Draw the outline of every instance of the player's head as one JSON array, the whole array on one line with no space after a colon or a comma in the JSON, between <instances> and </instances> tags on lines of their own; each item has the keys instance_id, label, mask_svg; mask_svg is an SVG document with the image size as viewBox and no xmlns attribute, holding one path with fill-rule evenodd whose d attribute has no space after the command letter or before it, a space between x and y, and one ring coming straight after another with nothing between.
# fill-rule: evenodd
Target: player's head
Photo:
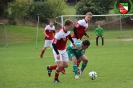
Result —
<instances>
[{"instance_id":1,"label":"player's head","mask_svg":"<svg viewBox=\"0 0 133 88\"><path fill-rule=\"evenodd\" d=\"M54 24L54 20L50 20L49 23L50 26L53 26Z\"/></svg>"},{"instance_id":2,"label":"player's head","mask_svg":"<svg viewBox=\"0 0 133 88\"><path fill-rule=\"evenodd\" d=\"M88 48L90 44L90 41L88 40L83 40L82 42L83 48Z\"/></svg>"},{"instance_id":3,"label":"player's head","mask_svg":"<svg viewBox=\"0 0 133 88\"><path fill-rule=\"evenodd\" d=\"M66 21L65 19L64 27L66 31L70 31L72 29L73 25L73 21L72 21L68 19Z\"/></svg>"},{"instance_id":4,"label":"player's head","mask_svg":"<svg viewBox=\"0 0 133 88\"><path fill-rule=\"evenodd\" d=\"M100 25L98 25L98 28L100 28Z\"/></svg>"},{"instance_id":5,"label":"player's head","mask_svg":"<svg viewBox=\"0 0 133 88\"><path fill-rule=\"evenodd\" d=\"M88 22L90 21L92 17L92 13L91 12L87 12L85 17L85 21Z\"/></svg>"}]
</instances>

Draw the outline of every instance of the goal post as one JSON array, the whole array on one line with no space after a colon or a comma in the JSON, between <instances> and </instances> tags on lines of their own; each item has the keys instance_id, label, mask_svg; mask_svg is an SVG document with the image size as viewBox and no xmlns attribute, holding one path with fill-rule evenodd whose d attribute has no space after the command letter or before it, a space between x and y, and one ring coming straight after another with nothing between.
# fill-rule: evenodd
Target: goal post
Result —
<instances>
[{"instance_id":1,"label":"goal post","mask_svg":"<svg viewBox=\"0 0 133 88\"><path fill-rule=\"evenodd\" d=\"M1 28L1 36L2 40L1 38L1 43L4 43L4 39L5 40L5 44L4 48L7 48L8 46L8 40L6 27L4 23L0 23L1 26L2 24L4 31L4 33L3 33ZM3 34L5 37L2 37Z\"/></svg>"},{"instance_id":2,"label":"goal post","mask_svg":"<svg viewBox=\"0 0 133 88\"><path fill-rule=\"evenodd\" d=\"M124 22L127 17L130 21L131 20L133 19L133 14L124 14L126 15L118 14L107 14L105 15L93 15L92 19L89 23L89 30L94 30L97 26L98 24L103 25L101 26L105 29L112 30L120 30L120 34L119 38L121 39L121 44L122 42L123 33L122 33L124 28L125 29L128 27L124 25ZM74 24L79 20L84 18L86 16L84 15L63 15L59 16L55 18L55 22L61 25L62 27L64 23L65 18L66 19L71 19L74 23Z\"/></svg>"}]
</instances>

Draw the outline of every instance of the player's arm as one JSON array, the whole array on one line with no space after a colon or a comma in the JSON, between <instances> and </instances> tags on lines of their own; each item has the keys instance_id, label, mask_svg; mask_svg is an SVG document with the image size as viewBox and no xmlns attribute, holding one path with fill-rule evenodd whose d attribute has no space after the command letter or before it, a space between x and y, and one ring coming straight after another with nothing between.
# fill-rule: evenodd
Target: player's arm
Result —
<instances>
[{"instance_id":1,"label":"player's arm","mask_svg":"<svg viewBox=\"0 0 133 88\"><path fill-rule=\"evenodd\" d=\"M48 36L45 29L44 32L43 32L45 36L49 37L49 34Z\"/></svg>"},{"instance_id":2,"label":"player's arm","mask_svg":"<svg viewBox=\"0 0 133 88\"><path fill-rule=\"evenodd\" d=\"M85 31L84 35L89 38L90 38L90 34L89 36Z\"/></svg>"},{"instance_id":3,"label":"player's arm","mask_svg":"<svg viewBox=\"0 0 133 88\"><path fill-rule=\"evenodd\" d=\"M97 36L98 34L98 32L96 31L98 31L97 28L96 28L94 32Z\"/></svg>"},{"instance_id":4,"label":"player's arm","mask_svg":"<svg viewBox=\"0 0 133 88\"><path fill-rule=\"evenodd\" d=\"M73 46L75 46L73 39L72 38L70 34L68 38L70 40Z\"/></svg>"},{"instance_id":5,"label":"player's arm","mask_svg":"<svg viewBox=\"0 0 133 88\"><path fill-rule=\"evenodd\" d=\"M54 50L58 56L59 52L56 45L57 41L57 40L58 39L54 38L52 45L54 49Z\"/></svg>"},{"instance_id":6,"label":"player's arm","mask_svg":"<svg viewBox=\"0 0 133 88\"><path fill-rule=\"evenodd\" d=\"M104 32L103 28L102 27L102 36Z\"/></svg>"},{"instance_id":7,"label":"player's arm","mask_svg":"<svg viewBox=\"0 0 133 88\"><path fill-rule=\"evenodd\" d=\"M71 42L71 43L75 43L74 42L72 38L70 34L68 38Z\"/></svg>"},{"instance_id":8,"label":"player's arm","mask_svg":"<svg viewBox=\"0 0 133 88\"><path fill-rule=\"evenodd\" d=\"M73 29L74 35L75 35L78 40L79 38L77 31L77 27L74 27Z\"/></svg>"}]
</instances>

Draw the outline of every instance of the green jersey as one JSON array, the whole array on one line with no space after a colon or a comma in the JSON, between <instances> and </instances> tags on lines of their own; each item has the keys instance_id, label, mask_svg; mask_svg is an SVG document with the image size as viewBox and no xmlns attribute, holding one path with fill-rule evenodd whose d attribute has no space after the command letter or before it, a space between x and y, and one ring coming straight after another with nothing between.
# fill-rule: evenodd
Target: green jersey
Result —
<instances>
[{"instance_id":1,"label":"green jersey","mask_svg":"<svg viewBox=\"0 0 133 88\"><path fill-rule=\"evenodd\" d=\"M85 54L81 53L83 52L81 51L85 49L82 47L82 41L76 41L75 44L75 46L71 46L71 45L67 47L68 55L70 59L74 56L78 57L76 58L78 59Z\"/></svg>"},{"instance_id":2,"label":"green jersey","mask_svg":"<svg viewBox=\"0 0 133 88\"><path fill-rule=\"evenodd\" d=\"M95 31L94 31L96 35L101 36L102 36L104 31L103 32L103 28L96 28Z\"/></svg>"}]
</instances>

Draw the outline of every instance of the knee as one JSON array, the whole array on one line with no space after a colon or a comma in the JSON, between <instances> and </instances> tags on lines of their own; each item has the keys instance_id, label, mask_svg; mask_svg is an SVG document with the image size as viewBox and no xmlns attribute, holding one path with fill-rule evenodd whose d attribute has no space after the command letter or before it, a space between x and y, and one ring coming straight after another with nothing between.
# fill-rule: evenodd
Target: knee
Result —
<instances>
[{"instance_id":1,"label":"knee","mask_svg":"<svg viewBox=\"0 0 133 88\"><path fill-rule=\"evenodd\" d=\"M85 59L84 62L85 63L87 64L88 63L88 59Z\"/></svg>"},{"instance_id":2,"label":"knee","mask_svg":"<svg viewBox=\"0 0 133 88\"><path fill-rule=\"evenodd\" d=\"M65 68L66 68L70 65L67 63L66 63L62 66Z\"/></svg>"}]
</instances>

